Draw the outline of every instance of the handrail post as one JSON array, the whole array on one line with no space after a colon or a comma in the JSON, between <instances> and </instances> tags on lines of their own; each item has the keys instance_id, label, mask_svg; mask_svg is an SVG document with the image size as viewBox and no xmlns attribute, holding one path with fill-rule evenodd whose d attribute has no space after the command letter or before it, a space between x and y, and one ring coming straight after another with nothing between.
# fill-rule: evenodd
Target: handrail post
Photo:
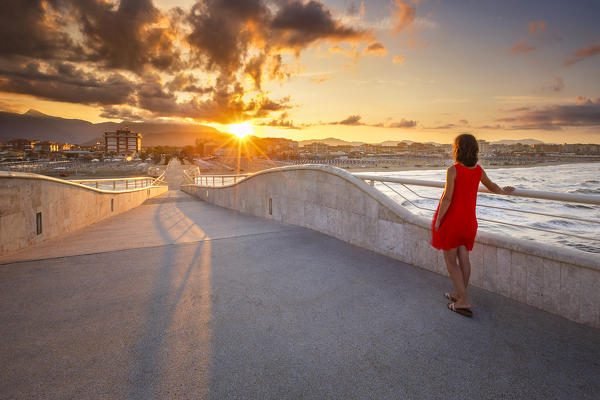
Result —
<instances>
[{"instance_id":1,"label":"handrail post","mask_svg":"<svg viewBox=\"0 0 600 400\"><path fill-rule=\"evenodd\" d=\"M214 188L215 184L215 176L213 176L213 180L212 185Z\"/></svg>"},{"instance_id":2,"label":"handrail post","mask_svg":"<svg viewBox=\"0 0 600 400\"><path fill-rule=\"evenodd\" d=\"M373 187L374 187L374 180L370 180L370 186Z\"/></svg>"},{"instance_id":3,"label":"handrail post","mask_svg":"<svg viewBox=\"0 0 600 400\"><path fill-rule=\"evenodd\" d=\"M125 179L125 183L126 189L127 190L129 185L128 182L129 181Z\"/></svg>"},{"instance_id":4,"label":"handrail post","mask_svg":"<svg viewBox=\"0 0 600 400\"><path fill-rule=\"evenodd\" d=\"M224 179L225 179L223 175L222 177L222 187L224 184Z\"/></svg>"},{"instance_id":5,"label":"handrail post","mask_svg":"<svg viewBox=\"0 0 600 400\"><path fill-rule=\"evenodd\" d=\"M113 180L113 191L117 190L116 189L116 181Z\"/></svg>"}]
</instances>

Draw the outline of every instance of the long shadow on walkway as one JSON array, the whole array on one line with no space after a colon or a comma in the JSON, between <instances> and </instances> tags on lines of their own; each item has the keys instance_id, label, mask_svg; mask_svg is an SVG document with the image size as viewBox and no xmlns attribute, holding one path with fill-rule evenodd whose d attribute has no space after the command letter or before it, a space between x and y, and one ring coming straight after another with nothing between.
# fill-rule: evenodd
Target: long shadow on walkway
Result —
<instances>
[{"instance_id":1,"label":"long shadow on walkway","mask_svg":"<svg viewBox=\"0 0 600 400\"><path fill-rule=\"evenodd\" d=\"M4 340L0 355L0 398L323 398L536 398L595 399L600 391L600 332L477 288L471 291L476 313L472 320L447 311L442 293L451 287L448 278L387 258L313 231L241 215L178 195L179 201L166 196L163 203L144 206L153 216L153 232L161 232L160 245L10 264L0 265L0 335ZM180 235L199 237L201 241L177 242ZM262 229L251 229L252 220Z\"/></svg>"}]
</instances>

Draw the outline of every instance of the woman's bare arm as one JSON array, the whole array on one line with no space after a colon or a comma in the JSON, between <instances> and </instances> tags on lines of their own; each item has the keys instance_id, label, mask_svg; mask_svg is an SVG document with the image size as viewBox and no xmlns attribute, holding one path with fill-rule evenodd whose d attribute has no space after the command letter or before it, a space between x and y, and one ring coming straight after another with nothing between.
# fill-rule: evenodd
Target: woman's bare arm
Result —
<instances>
[{"instance_id":1,"label":"woman's bare arm","mask_svg":"<svg viewBox=\"0 0 600 400\"><path fill-rule=\"evenodd\" d=\"M482 173L481 182L487 189L494 193L501 194L508 194L512 193L515 189L514 187L510 186L506 186L502 188L495 183L491 181L483 169L482 168Z\"/></svg>"},{"instance_id":2,"label":"woman's bare arm","mask_svg":"<svg viewBox=\"0 0 600 400\"><path fill-rule=\"evenodd\" d=\"M435 230L437 231L441 223L442 218L445 214L450 206L453 194L456 175L456 166L452 166L447 170L446 181L446 186L441 201L435 226Z\"/></svg>"}]
</instances>

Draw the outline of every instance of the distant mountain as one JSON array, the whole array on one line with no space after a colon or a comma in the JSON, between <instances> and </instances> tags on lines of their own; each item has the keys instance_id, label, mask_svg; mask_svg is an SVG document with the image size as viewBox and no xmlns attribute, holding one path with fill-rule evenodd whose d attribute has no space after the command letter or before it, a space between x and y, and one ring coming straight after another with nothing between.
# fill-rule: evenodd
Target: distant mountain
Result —
<instances>
[{"instance_id":1,"label":"distant mountain","mask_svg":"<svg viewBox=\"0 0 600 400\"><path fill-rule=\"evenodd\" d=\"M325 139L311 139L307 140L299 141L299 146L302 147L315 142L323 143L330 146L343 146L341 145L350 146L361 146L367 142L363 142L353 141L352 142L330 137ZM396 146L399 142L410 144L415 142L408 140L403 140L401 141L386 141L379 143L371 143L369 144L388 146Z\"/></svg>"},{"instance_id":2,"label":"distant mountain","mask_svg":"<svg viewBox=\"0 0 600 400\"><path fill-rule=\"evenodd\" d=\"M342 145L359 146L365 143L363 142L352 142L346 141L339 139L330 137L325 139L312 139L299 141L299 147L303 147L309 144L318 142L319 143L323 143L330 146L340 146Z\"/></svg>"},{"instance_id":3,"label":"distant mountain","mask_svg":"<svg viewBox=\"0 0 600 400\"><path fill-rule=\"evenodd\" d=\"M510 145L519 143L528 145L535 144L543 144L544 142L540 140L534 139L520 139L516 140L503 140L492 142L490 143L495 144L499 144Z\"/></svg>"},{"instance_id":4,"label":"distant mountain","mask_svg":"<svg viewBox=\"0 0 600 400\"><path fill-rule=\"evenodd\" d=\"M165 145L176 146L193 145L197 138L209 140L218 139L222 140L224 136L230 136L211 127L203 125L166 122L145 123L123 123L107 122L94 124L88 121L76 119L68 119L47 115L35 110L30 110L23 114L0 112L0 141L5 142L11 139L22 138L88 145L102 138L104 132L126 127L134 131L142 133L142 146L148 146Z\"/></svg>"}]
</instances>

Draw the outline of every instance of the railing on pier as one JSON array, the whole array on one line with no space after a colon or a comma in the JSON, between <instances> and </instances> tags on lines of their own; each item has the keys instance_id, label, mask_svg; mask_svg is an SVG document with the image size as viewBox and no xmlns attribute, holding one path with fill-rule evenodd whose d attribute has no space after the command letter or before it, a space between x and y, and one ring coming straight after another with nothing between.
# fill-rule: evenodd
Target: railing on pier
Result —
<instances>
[{"instance_id":1,"label":"railing on pier","mask_svg":"<svg viewBox=\"0 0 600 400\"><path fill-rule=\"evenodd\" d=\"M432 214L436 211L431 206L435 207L441 195L441 190L437 198L421 194L413 187L425 187L442 189L446 186L444 182L411 179L402 177L389 177L359 173L352 174L405 206L413 206L416 210L426 211ZM571 206L579 204L589 207L595 207L600 206L600 196L596 195L540 191L524 189L517 189L509 195L498 195L493 193L481 186L479 192L500 197L518 197L558 203ZM528 215L528 217L539 217L565 220L594 227L593 231L600 232L600 219L561 214L536 210L486 204L479 202L478 208L494 209L500 212L513 212ZM593 248L597 249L600 242L600 235L583 235L578 232L570 232L565 229L555 230L535 224L529 225L491 218L481 218L477 220L494 225L500 225L520 229L524 229L570 237L594 243ZM253 174L239 174L237 175L204 175L194 178L194 184L203 187L218 187L227 186L241 181ZM423 200L430 206L422 204Z\"/></svg>"},{"instance_id":2,"label":"railing on pier","mask_svg":"<svg viewBox=\"0 0 600 400\"><path fill-rule=\"evenodd\" d=\"M101 179L92 179L70 180L70 182L78 183L80 184L98 189L113 191L120 191L137 189L160 185L164 183L165 172L157 178L147 177L115 178Z\"/></svg>"},{"instance_id":3,"label":"railing on pier","mask_svg":"<svg viewBox=\"0 0 600 400\"><path fill-rule=\"evenodd\" d=\"M253 174L237 174L235 175L202 175L194 178L194 183L197 185L207 187L216 187L229 185L234 184L246 178Z\"/></svg>"},{"instance_id":4,"label":"railing on pier","mask_svg":"<svg viewBox=\"0 0 600 400\"><path fill-rule=\"evenodd\" d=\"M358 173L354 175L366 182L371 186L379 189L386 188L396 196L396 201L401 199L417 209L434 213L435 209L419 204L414 199L427 200L436 204L440 197L432 197L421 194L408 186L414 186L445 189L445 183L437 181L418 180L401 177L388 177ZM509 195L498 195L481 186L477 189L481 193L490 194L498 196L518 197L531 199L552 201L569 204L575 203L590 206L600 206L600 196L583 194L539 191L524 189L517 189ZM575 216L536 211L519 208L503 207L479 203L477 207L518 213L533 216L538 216L554 218L588 224L599 227L597 231L600 231L600 220L593 218L584 218ZM527 229L576 238L598 243L600 239L600 235L590 236L567 232L563 229L559 231L551 229L488 218L477 217L479 221L484 221L489 223ZM400 187L406 191L402 193L398 188ZM413 200L409 197L408 193L412 194ZM380 184L378 188L375 183Z\"/></svg>"}]
</instances>

